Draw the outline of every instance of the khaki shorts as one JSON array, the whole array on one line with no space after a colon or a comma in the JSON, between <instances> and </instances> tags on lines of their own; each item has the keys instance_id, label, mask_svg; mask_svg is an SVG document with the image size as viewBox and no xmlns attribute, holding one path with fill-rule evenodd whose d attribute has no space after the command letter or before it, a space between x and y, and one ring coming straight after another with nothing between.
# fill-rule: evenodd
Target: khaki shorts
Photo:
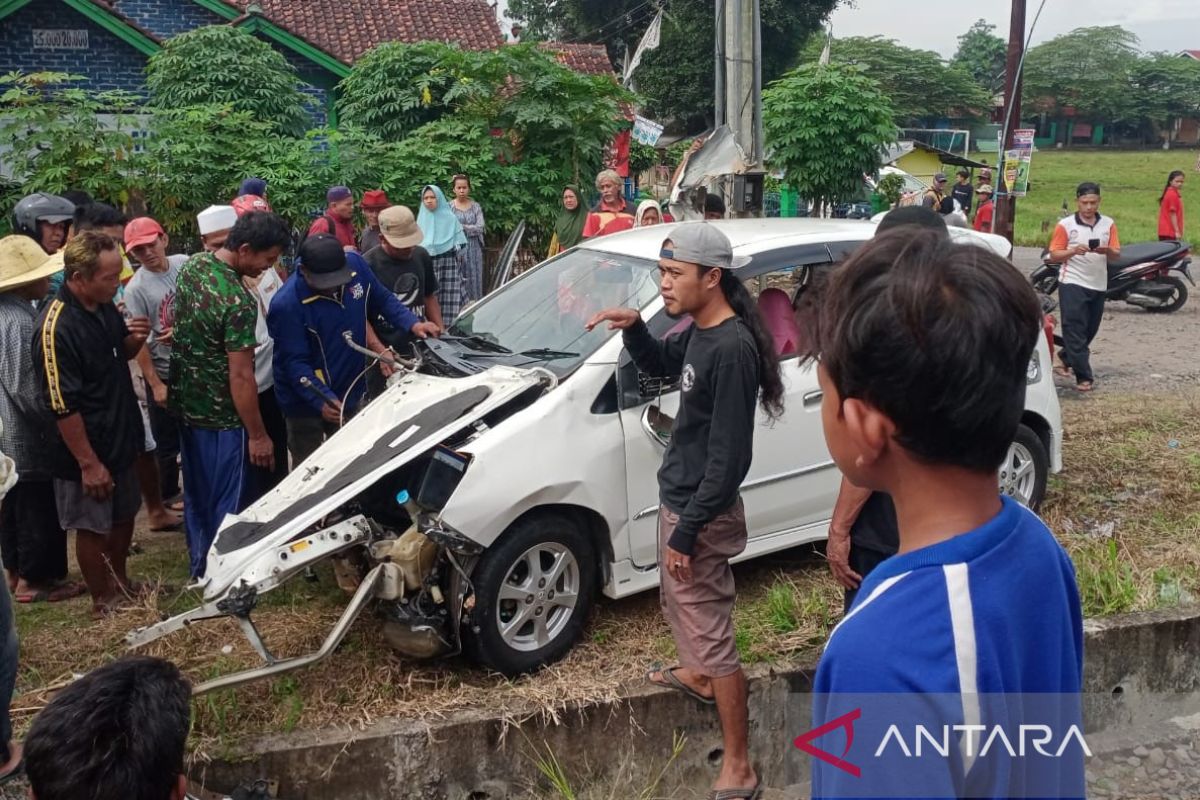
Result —
<instances>
[{"instance_id":1,"label":"khaki shorts","mask_svg":"<svg viewBox=\"0 0 1200 800\"><path fill-rule=\"evenodd\" d=\"M104 501L96 501L85 493L81 481L54 480L54 490L60 525L64 529L84 530L102 534L109 534L114 526L133 521L141 505L140 489L134 468L131 466L113 476L115 486L110 497Z\"/></svg>"},{"instance_id":2,"label":"khaki shorts","mask_svg":"<svg viewBox=\"0 0 1200 800\"><path fill-rule=\"evenodd\" d=\"M673 634L681 665L712 678L724 677L737 671L741 666L736 647L732 617L735 594L735 586L730 561L746 548L747 534L743 502L739 499L734 506L714 519L700 531L691 559L692 582L684 584L671 577L662 557L680 516L664 507L659 512L659 529L660 603Z\"/></svg>"}]
</instances>

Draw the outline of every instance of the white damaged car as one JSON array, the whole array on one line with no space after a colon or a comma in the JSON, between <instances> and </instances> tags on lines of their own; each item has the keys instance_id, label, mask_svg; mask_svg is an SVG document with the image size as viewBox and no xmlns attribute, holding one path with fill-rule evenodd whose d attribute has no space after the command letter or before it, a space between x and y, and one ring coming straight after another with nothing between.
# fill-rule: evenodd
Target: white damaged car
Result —
<instances>
[{"instance_id":1,"label":"white damaged car","mask_svg":"<svg viewBox=\"0 0 1200 800\"><path fill-rule=\"evenodd\" d=\"M604 325L588 333L583 324L597 310L612 306L638 307L655 335L664 336L691 323L667 316L658 292L657 253L670 225L628 231L592 240L528 271L465 311L445 337L419 344L415 359L391 380L388 389L265 496L238 515L226 518L208 556L203 605L128 636L134 648L204 619L232 616L265 662L262 667L226 676L196 687L199 693L301 667L329 655L364 608L374 606L384 616L383 635L405 655L430 657L463 651L503 674L533 670L564 655L578 638L599 592L615 599L656 587L657 472L679 402L675 387L640 376L621 343ZM813 365L799 364L793 305L814 270L828 269L872 236L873 223L840 220L775 219L717 221L738 254L752 258L743 272L779 349L786 387L784 417L756 426L753 465L742 488L750 536L743 560L824 538L841 478L825 447L819 410L822 397ZM319 650L300 658L276 659L253 625L257 598L327 558L351 599ZM1041 500L1049 474L1061 468L1061 419L1046 339L1041 336L1029 369L1025 416L999 475L1000 490L1034 506ZM952 229L952 234L1008 255L1009 244L999 237Z\"/></svg>"}]
</instances>

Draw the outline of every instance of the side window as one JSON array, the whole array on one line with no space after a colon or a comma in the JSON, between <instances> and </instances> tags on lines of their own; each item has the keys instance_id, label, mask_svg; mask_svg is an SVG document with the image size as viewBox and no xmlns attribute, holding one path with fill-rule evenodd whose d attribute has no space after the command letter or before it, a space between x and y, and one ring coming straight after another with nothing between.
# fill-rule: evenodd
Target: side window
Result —
<instances>
[{"instance_id":1,"label":"side window","mask_svg":"<svg viewBox=\"0 0 1200 800\"><path fill-rule=\"evenodd\" d=\"M827 262L786 267L748 279L744 283L749 293L754 299L767 330L774 342L776 355L782 360L798 357L807 348L806 333L797 318L798 303L807 289L819 278L818 271L825 272L831 267Z\"/></svg>"}]
</instances>

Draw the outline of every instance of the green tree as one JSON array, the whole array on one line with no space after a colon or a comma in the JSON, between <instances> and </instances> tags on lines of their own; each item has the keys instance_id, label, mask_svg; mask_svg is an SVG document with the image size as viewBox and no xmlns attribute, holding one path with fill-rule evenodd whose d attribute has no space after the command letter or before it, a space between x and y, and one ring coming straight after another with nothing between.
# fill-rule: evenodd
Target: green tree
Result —
<instances>
[{"instance_id":1,"label":"green tree","mask_svg":"<svg viewBox=\"0 0 1200 800\"><path fill-rule=\"evenodd\" d=\"M658 118L683 120L690 131L697 131L712 121L714 92L713 43L715 38L714 6L711 0L671 0L662 28L660 47L645 54L633 80L649 114ZM625 57L626 47L632 52L655 14L655 7L641 0L509 0L509 12L525 24L524 39L603 42L615 64ZM763 59L763 82L771 82L798 63L799 47L818 28L837 4L837 0L761 0Z\"/></svg>"},{"instance_id":2,"label":"green tree","mask_svg":"<svg viewBox=\"0 0 1200 800\"><path fill-rule=\"evenodd\" d=\"M1131 74L1137 113L1142 119L1143 125L1149 128L1154 138L1164 140L1169 144L1173 143L1176 133L1176 122L1182 118L1200 116L1200 62L1170 53L1159 52L1147 55L1134 64Z\"/></svg>"},{"instance_id":3,"label":"green tree","mask_svg":"<svg viewBox=\"0 0 1200 800\"><path fill-rule=\"evenodd\" d=\"M1027 112L1038 111L1060 115L1070 107L1076 117L1097 122L1122 122L1137 116L1136 102L1131 85L1131 76L1138 57L1138 40L1134 34L1118 26L1080 28L1030 49L1026 57L1023 73L1023 101Z\"/></svg>"},{"instance_id":4,"label":"green tree","mask_svg":"<svg viewBox=\"0 0 1200 800\"><path fill-rule=\"evenodd\" d=\"M83 189L96 198L119 206L128 203L130 187L137 184L133 132L136 120L132 115L137 98L125 92L89 92L72 85L84 78L61 73L42 72L29 74L13 73L0 76L0 140L9 145L0 156L1 171L13 177L4 189L3 207L10 210L20 196L37 190L56 193L70 189Z\"/></svg>"},{"instance_id":5,"label":"green tree","mask_svg":"<svg viewBox=\"0 0 1200 800\"><path fill-rule=\"evenodd\" d=\"M1006 65L1007 46L1005 41L993 31L997 28L983 19L979 19L963 34L957 38L958 48L950 63L950 67L956 67L966 72L983 89L993 95L1003 90Z\"/></svg>"},{"instance_id":6,"label":"green tree","mask_svg":"<svg viewBox=\"0 0 1200 800\"><path fill-rule=\"evenodd\" d=\"M859 65L868 77L873 79L890 102L896 123L903 125L918 125L945 117L978 117L991 106L991 95L975 82L968 72L958 67L948 67L936 52L905 47L893 40L877 36L836 38L831 45L831 63ZM823 37L813 37L804 51L804 61L808 63L816 61L825 43Z\"/></svg>"},{"instance_id":7,"label":"green tree","mask_svg":"<svg viewBox=\"0 0 1200 800\"><path fill-rule=\"evenodd\" d=\"M435 42L408 43L392 42L380 45L367 52L356 62L350 74L340 84L339 114L343 121L386 139L399 139L412 130L441 116L478 86L467 78L479 56L445 43Z\"/></svg>"},{"instance_id":8,"label":"green tree","mask_svg":"<svg viewBox=\"0 0 1200 800\"><path fill-rule=\"evenodd\" d=\"M863 176L877 174L882 150L896 139L897 133L888 101L877 84L858 67L830 63L826 65L805 65L787 74L764 92L764 128L771 166L784 172L784 182L797 189L800 195L813 201L818 213L829 203L853 196L862 189Z\"/></svg>"},{"instance_id":9,"label":"green tree","mask_svg":"<svg viewBox=\"0 0 1200 800\"><path fill-rule=\"evenodd\" d=\"M229 106L237 111L245 111L269 123L279 132L299 133L307 126L306 97L300 90L300 82L295 71L282 54L266 43L239 29L223 25L199 28L168 39L160 51L150 57L146 72L150 106L163 109L175 109L193 106Z\"/></svg>"}]
</instances>

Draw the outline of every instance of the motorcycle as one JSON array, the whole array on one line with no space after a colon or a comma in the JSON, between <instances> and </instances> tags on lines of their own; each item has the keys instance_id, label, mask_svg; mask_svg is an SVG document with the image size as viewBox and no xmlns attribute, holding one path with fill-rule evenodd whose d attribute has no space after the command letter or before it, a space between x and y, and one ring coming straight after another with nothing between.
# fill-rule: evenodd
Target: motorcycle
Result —
<instances>
[{"instance_id":1,"label":"motorcycle","mask_svg":"<svg viewBox=\"0 0 1200 800\"><path fill-rule=\"evenodd\" d=\"M1172 313L1184 305L1188 297L1187 284L1173 273L1180 273L1194 288L1195 284L1190 272L1190 244L1178 241L1159 241L1133 244L1122 248L1120 257L1109 261L1106 301L1122 301L1155 313ZM1043 252L1043 263L1031 273L1030 279L1035 289L1043 295L1051 295L1058 290L1061 263L1050 260L1048 250Z\"/></svg>"}]
</instances>

